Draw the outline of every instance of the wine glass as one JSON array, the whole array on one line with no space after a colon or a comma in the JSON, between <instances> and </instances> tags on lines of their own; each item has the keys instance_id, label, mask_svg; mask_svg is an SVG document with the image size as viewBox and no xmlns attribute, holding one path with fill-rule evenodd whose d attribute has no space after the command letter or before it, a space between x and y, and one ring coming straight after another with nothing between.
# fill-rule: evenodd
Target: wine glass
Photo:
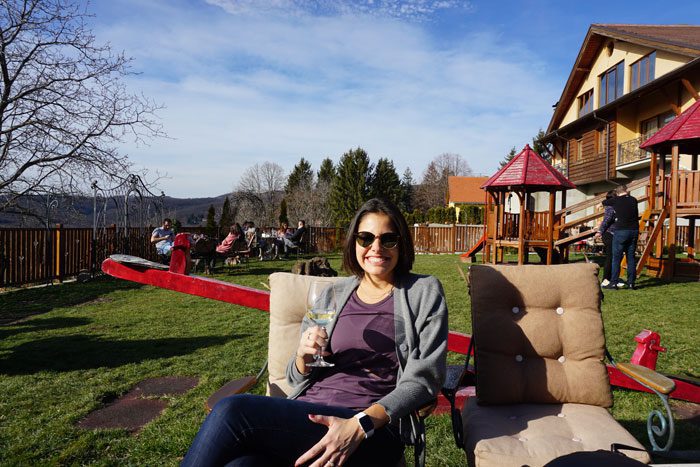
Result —
<instances>
[{"instance_id":1,"label":"wine glass","mask_svg":"<svg viewBox=\"0 0 700 467\"><path fill-rule=\"evenodd\" d=\"M335 318L337 310L335 296L332 281L324 280L317 280L311 283L307 295L307 317L309 318L324 329ZM323 355L326 346L324 345L314 357L314 361L306 364L306 366L313 367L331 367L335 365L324 360ZM328 288L328 295L322 304L317 302L320 296L324 293Z\"/></svg>"}]
</instances>

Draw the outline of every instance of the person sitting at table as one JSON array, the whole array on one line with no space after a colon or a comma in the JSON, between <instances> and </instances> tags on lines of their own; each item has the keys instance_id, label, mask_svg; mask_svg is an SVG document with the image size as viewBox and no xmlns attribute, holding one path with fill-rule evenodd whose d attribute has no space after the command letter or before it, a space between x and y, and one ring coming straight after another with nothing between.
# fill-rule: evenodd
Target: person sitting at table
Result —
<instances>
[{"instance_id":1,"label":"person sitting at table","mask_svg":"<svg viewBox=\"0 0 700 467\"><path fill-rule=\"evenodd\" d=\"M298 227L294 233L285 235L283 239L284 245L284 252L285 258L288 254L290 249L298 249L302 240L304 235L307 231L304 220L299 220Z\"/></svg>"},{"instance_id":2,"label":"person sitting at table","mask_svg":"<svg viewBox=\"0 0 700 467\"><path fill-rule=\"evenodd\" d=\"M165 218L161 227L155 228L152 232L150 242L155 245L156 250L158 254L164 257L169 257L171 253L173 245L174 235L172 228L172 220L169 218Z\"/></svg>"},{"instance_id":3,"label":"person sitting at table","mask_svg":"<svg viewBox=\"0 0 700 467\"><path fill-rule=\"evenodd\" d=\"M280 256L279 253L280 251L284 251L285 245L284 239L287 235L289 226L287 222L281 222L280 227L276 230L275 234L275 238L273 239L274 251L274 257L276 258Z\"/></svg>"},{"instance_id":4,"label":"person sitting at table","mask_svg":"<svg viewBox=\"0 0 700 467\"><path fill-rule=\"evenodd\" d=\"M406 442L415 441L417 422L414 411L437 398L446 373L447 327L448 314L442 285L436 277L410 273L414 260L414 248L407 224L399 209L391 202L375 198L366 202L354 216L345 239L342 268L351 275L338 281L332 286L339 314L326 328L317 326L306 316L302 322L298 347L288 362L287 379L294 389L287 399L248 394L231 396L217 403L202 425L183 461L182 466L237 465L296 465L335 466L396 465L402 456ZM307 366L324 347L323 356L336 365L329 368L314 368ZM328 288L316 302L315 308L322 309L332 295Z\"/></svg>"}]
</instances>

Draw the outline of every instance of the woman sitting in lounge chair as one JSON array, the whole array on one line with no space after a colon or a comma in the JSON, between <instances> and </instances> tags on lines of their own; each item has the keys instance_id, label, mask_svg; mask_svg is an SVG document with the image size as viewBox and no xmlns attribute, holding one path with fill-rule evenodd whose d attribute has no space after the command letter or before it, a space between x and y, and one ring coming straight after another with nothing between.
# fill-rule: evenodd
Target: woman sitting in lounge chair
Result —
<instances>
[{"instance_id":1,"label":"woman sitting in lounge chair","mask_svg":"<svg viewBox=\"0 0 700 467\"><path fill-rule=\"evenodd\" d=\"M343 267L351 276L334 283L333 288L339 315L325 330L304 317L299 344L287 367L287 379L293 386L293 393L286 399L254 395L237 395L221 400L206 419L182 463L186 466L237 465L308 465L319 466L362 465L396 465L401 458L406 442L415 441L415 411L437 397L446 373L447 311L442 287L437 278L410 273L414 258L413 244L406 222L397 207L385 200L371 199L362 206L351 223L344 247ZM308 366L327 344L324 356L335 365L329 368L313 368ZM317 308L330 301L330 288L315 302Z\"/></svg>"},{"instance_id":2,"label":"woman sitting in lounge chair","mask_svg":"<svg viewBox=\"0 0 700 467\"><path fill-rule=\"evenodd\" d=\"M221 244L217 245L210 261L209 262L210 270L215 267L217 258L228 258L232 256L236 257L235 252L241 250L245 250L246 241L244 233L240 224L236 223L230 226L229 234L224 239ZM239 261L237 258L235 262Z\"/></svg>"},{"instance_id":3,"label":"woman sitting in lounge chair","mask_svg":"<svg viewBox=\"0 0 700 467\"><path fill-rule=\"evenodd\" d=\"M216 247L216 253L223 256L227 255L231 252L236 241L244 238L243 230L239 223L236 223L232 225L231 224L229 233L222 243Z\"/></svg>"}]
</instances>

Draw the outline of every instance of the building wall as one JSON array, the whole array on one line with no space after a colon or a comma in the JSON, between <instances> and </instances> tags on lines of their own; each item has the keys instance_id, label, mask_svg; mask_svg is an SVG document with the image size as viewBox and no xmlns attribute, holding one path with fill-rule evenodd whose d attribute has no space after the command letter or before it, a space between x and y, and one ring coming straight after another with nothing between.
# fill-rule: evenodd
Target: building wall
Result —
<instances>
[{"instance_id":1,"label":"building wall","mask_svg":"<svg viewBox=\"0 0 700 467\"><path fill-rule=\"evenodd\" d=\"M618 144L641 137L641 122L669 111L676 105L683 112L696 101L679 80L674 80L662 88L636 99L615 110L615 116L610 125L610 154L606 178L605 148L597 138L597 131L606 125L602 122L594 120L586 127L579 129L568 141L569 154L568 177L578 188L567 192L567 206L582 202L616 187L620 184L649 177L649 159L625 167L631 167L623 172L617 170ZM600 75L623 60L625 64L623 93L629 93L631 86L631 65L655 49L616 40L613 52L609 55L606 47L601 48L586 79L575 94L579 96L593 88L593 109L598 109ZM690 58L664 51L656 50L654 80L689 62ZM694 67L682 76L688 80L693 88L700 93L700 67ZM578 99L574 99L560 125L562 127L578 119ZM546 210L548 202L547 193L536 195L536 211ZM689 170L692 158L686 155L680 155L680 170ZM597 208L593 207L568 220L593 213ZM561 157L565 157L567 144L561 144ZM632 195L642 196L646 189L641 189ZM577 141L580 137L582 149L579 154ZM557 198L557 209L561 209L560 194Z\"/></svg>"},{"instance_id":2,"label":"building wall","mask_svg":"<svg viewBox=\"0 0 700 467\"><path fill-rule=\"evenodd\" d=\"M597 110L600 94L600 75L623 60L625 64L623 94L629 93L631 88L630 66L639 59L654 51L654 49L622 41L615 41L612 54L608 55L607 47L602 47L586 79L576 92L577 97L593 88L593 108ZM691 58L668 52L657 50L655 64L655 79L689 62ZM560 126L564 126L578 119L578 99L574 99L571 104Z\"/></svg>"},{"instance_id":3,"label":"building wall","mask_svg":"<svg viewBox=\"0 0 700 467\"><path fill-rule=\"evenodd\" d=\"M569 139L570 151L570 156L568 177L575 185L587 184L599 180L604 180L606 177L606 147L609 143L610 149L610 154L608 174L611 178L614 174L615 166L615 157L617 142L616 123L613 119L608 126L601 122L596 126L580 133L582 151L580 155L578 149L578 137ZM602 145L599 139L598 131L609 127L610 135L609 142L606 134L604 135Z\"/></svg>"}]
</instances>

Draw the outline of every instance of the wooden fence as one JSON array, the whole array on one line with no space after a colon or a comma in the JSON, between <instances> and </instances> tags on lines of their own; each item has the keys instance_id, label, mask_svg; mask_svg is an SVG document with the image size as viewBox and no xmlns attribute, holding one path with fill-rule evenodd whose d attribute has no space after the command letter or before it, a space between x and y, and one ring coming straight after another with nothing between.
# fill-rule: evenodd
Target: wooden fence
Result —
<instances>
[{"instance_id":1,"label":"wooden fence","mask_svg":"<svg viewBox=\"0 0 700 467\"><path fill-rule=\"evenodd\" d=\"M151 228L129 228L125 233L123 229L117 230L115 226L99 230L94 240L92 228L65 228L58 225L52 229L32 228L0 228L0 287L44 282L61 281L65 278L75 276L82 272L93 272L98 269L101 262L111 254L120 253L130 254L157 261L157 256L150 244Z\"/></svg>"},{"instance_id":2,"label":"wooden fence","mask_svg":"<svg viewBox=\"0 0 700 467\"><path fill-rule=\"evenodd\" d=\"M11 228L0 228L0 287L56 281L75 276L82 272L94 273L99 270L101 262L112 254L118 253L129 254L157 261L157 255L149 240L153 227L143 228L129 228L126 233L113 227L98 230L95 240L91 228L64 228L59 225L51 229ZM483 235L483 225L423 225L410 227L416 253L431 254L467 252ZM345 238L345 230L340 228L309 227L309 252L325 253L341 249ZM684 245L688 243L689 228L681 225L678 229L677 244ZM700 226L695 229L696 245L700 245ZM201 233L204 229L185 227L186 232Z\"/></svg>"}]
</instances>

